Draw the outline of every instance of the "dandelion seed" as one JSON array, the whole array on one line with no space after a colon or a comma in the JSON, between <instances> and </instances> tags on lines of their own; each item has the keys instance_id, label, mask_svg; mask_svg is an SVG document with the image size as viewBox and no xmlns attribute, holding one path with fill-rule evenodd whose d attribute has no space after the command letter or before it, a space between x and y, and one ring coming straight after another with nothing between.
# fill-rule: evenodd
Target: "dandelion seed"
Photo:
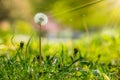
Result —
<instances>
[{"instance_id":1,"label":"dandelion seed","mask_svg":"<svg viewBox=\"0 0 120 80\"><path fill-rule=\"evenodd\" d=\"M48 18L45 14L41 13L37 13L34 18L34 21L36 24L43 25L47 24L48 20Z\"/></svg>"}]
</instances>

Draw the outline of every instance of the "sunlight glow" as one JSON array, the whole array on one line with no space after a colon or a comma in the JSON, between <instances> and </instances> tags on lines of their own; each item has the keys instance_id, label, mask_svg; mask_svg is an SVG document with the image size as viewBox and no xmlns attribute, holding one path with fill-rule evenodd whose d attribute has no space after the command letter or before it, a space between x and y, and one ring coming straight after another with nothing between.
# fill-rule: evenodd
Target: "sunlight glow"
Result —
<instances>
[{"instance_id":1,"label":"sunlight glow","mask_svg":"<svg viewBox=\"0 0 120 80\"><path fill-rule=\"evenodd\" d=\"M115 3L116 7L120 6L120 0L116 0L116 5Z\"/></svg>"},{"instance_id":2,"label":"sunlight glow","mask_svg":"<svg viewBox=\"0 0 120 80\"><path fill-rule=\"evenodd\" d=\"M107 0L107 3L106 4L108 5L106 9L108 9L108 14L110 17L109 18L109 22L114 26L118 25L119 23L120 25L119 20L120 22L120 14L119 16L120 10L120 0Z\"/></svg>"}]
</instances>

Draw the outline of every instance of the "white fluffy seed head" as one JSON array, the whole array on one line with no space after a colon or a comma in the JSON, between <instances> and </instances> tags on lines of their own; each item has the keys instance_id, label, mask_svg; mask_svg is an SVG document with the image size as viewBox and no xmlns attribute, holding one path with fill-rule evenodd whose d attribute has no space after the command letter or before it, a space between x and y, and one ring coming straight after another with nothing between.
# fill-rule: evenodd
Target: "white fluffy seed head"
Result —
<instances>
[{"instance_id":1,"label":"white fluffy seed head","mask_svg":"<svg viewBox=\"0 0 120 80\"><path fill-rule=\"evenodd\" d=\"M48 18L45 14L41 13L37 13L34 17L34 21L36 24L43 25L47 24L48 20Z\"/></svg>"}]
</instances>

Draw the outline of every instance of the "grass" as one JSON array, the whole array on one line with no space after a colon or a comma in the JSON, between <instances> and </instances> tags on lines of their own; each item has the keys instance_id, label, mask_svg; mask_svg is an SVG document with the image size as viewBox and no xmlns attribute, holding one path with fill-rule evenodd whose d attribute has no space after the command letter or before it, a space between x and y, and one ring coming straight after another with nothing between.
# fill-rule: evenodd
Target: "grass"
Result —
<instances>
[{"instance_id":1,"label":"grass","mask_svg":"<svg viewBox=\"0 0 120 80\"><path fill-rule=\"evenodd\" d=\"M36 44L38 43L33 40L29 41L29 44L22 42L20 42L19 46L15 49L17 50L9 51L13 54L9 57L8 54L2 54L0 57L0 80L47 80L45 79L52 80L100 80L118 80L120 75L120 49L120 37L119 30L117 33L111 32L111 34L108 34L103 31L103 32L93 34L88 37L86 36L84 36L77 40L68 41L61 43L56 42L56 43L47 42L43 44L42 45L42 54L43 54L42 58L42 62L41 66L39 63L39 59L40 59L38 50ZM117 34L118 32L118 36ZM27 46L27 50L26 48Z\"/></svg>"}]
</instances>

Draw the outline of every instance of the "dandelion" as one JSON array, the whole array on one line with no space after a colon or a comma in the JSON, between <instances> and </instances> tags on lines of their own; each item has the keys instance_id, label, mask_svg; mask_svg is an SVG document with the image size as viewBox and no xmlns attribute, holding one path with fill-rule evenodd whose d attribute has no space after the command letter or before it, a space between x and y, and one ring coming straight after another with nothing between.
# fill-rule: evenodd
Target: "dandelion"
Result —
<instances>
[{"instance_id":1,"label":"dandelion","mask_svg":"<svg viewBox=\"0 0 120 80\"><path fill-rule=\"evenodd\" d=\"M48 20L47 16L45 14L41 13L37 13L34 17L34 22L40 26L39 31L38 29L39 41L39 46L40 58L40 65L42 61L41 46L41 26L45 25L46 23L47 25Z\"/></svg>"},{"instance_id":2,"label":"dandelion","mask_svg":"<svg viewBox=\"0 0 120 80\"><path fill-rule=\"evenodd\" d=\"M45 14L41 13L37 13L34 18L35 23L41 25L41 26L47 24L48 20L47 16Z\"/></svg>"}]
</instances>

